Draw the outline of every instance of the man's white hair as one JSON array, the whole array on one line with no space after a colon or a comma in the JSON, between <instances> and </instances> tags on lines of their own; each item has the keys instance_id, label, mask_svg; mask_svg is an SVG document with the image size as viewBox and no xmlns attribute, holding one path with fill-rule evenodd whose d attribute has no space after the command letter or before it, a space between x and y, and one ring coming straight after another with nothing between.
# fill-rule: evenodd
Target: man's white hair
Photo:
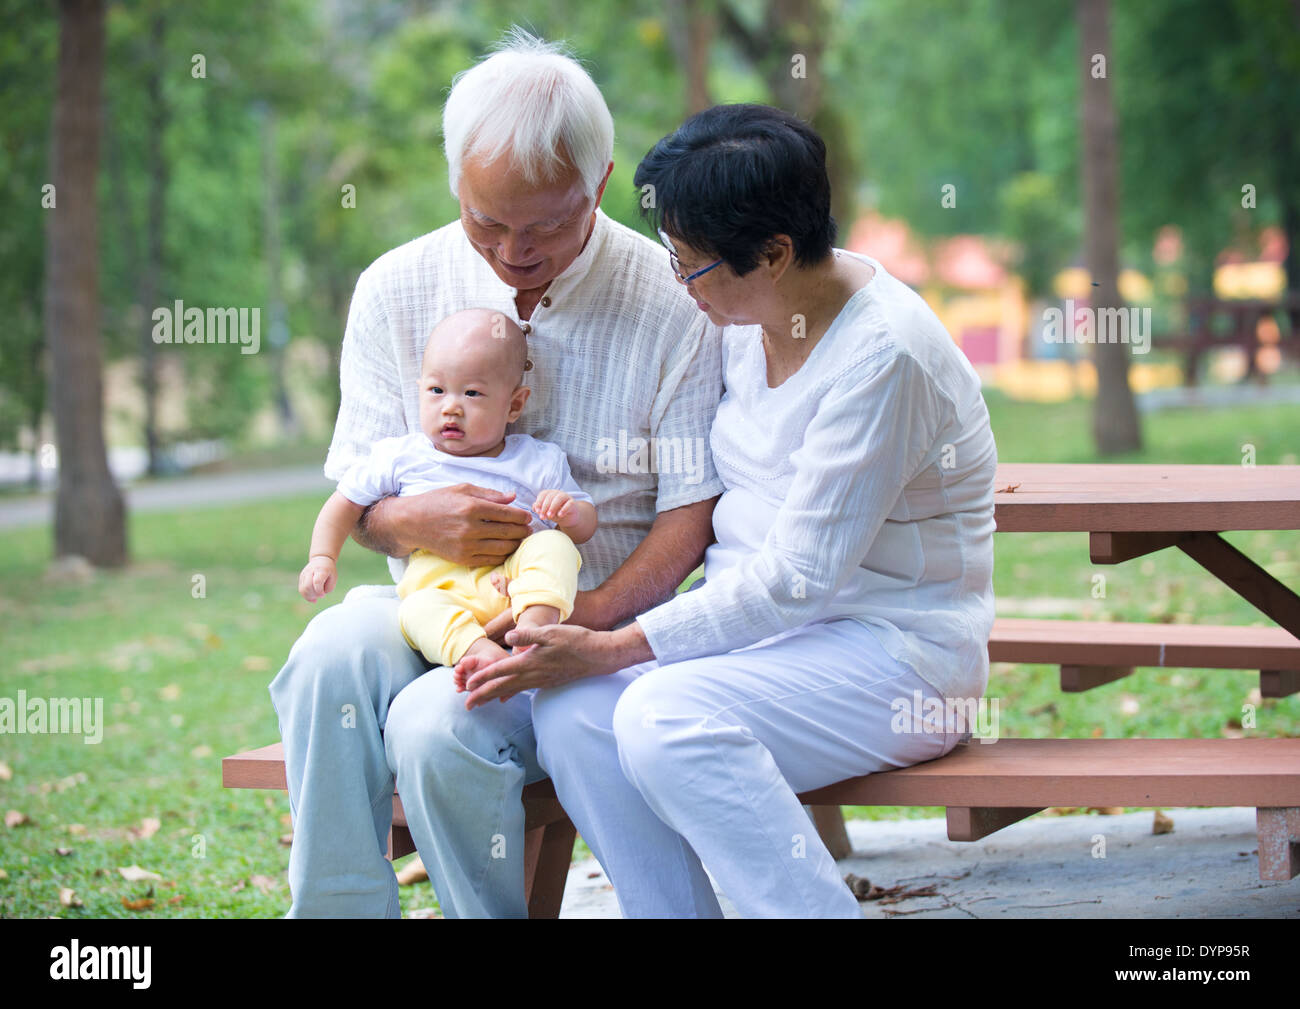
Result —
<instances>
[{"instance_id":1,"label":"man's white hair","mask_svg":"<svg viewBox=\"0 0 1300 1009\"><path fill-rule=\"evenodd\" d=\"M489 163L510 150L513 164L530 184L554 179L567 161L579 172L588 196L594 197L613 155L613 120L601 93L587 73L561 44L547 42L516 26L511 28L492 54L456 76L443 113L444 150L448 161L450 190L457 199L462 162L468 157Z\"/></svg>"}]
</instances>

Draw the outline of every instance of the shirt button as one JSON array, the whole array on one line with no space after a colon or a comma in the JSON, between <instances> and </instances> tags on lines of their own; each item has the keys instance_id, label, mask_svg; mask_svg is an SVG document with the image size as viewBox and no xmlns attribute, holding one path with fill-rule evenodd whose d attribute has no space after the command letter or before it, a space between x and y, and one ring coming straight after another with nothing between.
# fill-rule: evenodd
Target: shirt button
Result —
<instances>
[{"instance_id":1,"label":"shirt button","mask_svg":"<svg viewBox=\"0 0 1300 1009\"><path fill-rule=\"evenodd\" d=\"M523 322L520 327L525 336L531 332L531 325L527 322Z\"/></svg>"},{"instance_id":2,"label":"shirt button","mask_svg":"<svg viewBox=\"0 0 1300 1009\"><path fill-rule=\"evenodd\" d=\"M541 300L542 307L551 307L552 302L549 296L544 296Z\"/></svg>"}]
</instances>

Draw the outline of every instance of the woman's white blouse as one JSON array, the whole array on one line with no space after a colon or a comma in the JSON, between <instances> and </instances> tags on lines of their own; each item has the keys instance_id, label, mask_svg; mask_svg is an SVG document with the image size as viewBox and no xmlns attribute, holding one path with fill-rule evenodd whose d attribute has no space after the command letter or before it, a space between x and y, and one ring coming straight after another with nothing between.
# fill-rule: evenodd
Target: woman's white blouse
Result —
<instances>
[{"instance_id":1,"label":"woman's white blouse","mask_svg":"<svg viewBox=\"0 0 1300 1009\"><path fill-rule=\"evenodd\" d=\"M657 658L662 664L746 647L810 623L850 617L867 625L889 653L947 696L976 696L987 686L987 643L994 615L992 583L996 450L977 374L922 298L868 257L859 257L877 270L871 281L852 296L799 371L777 388L769 388L759 326L728 327L722 338L726 389L710 434L715 466L726 487L712 517L717 541L706 554L704 583L637 618Z\"/></svg>"}]
</instances>

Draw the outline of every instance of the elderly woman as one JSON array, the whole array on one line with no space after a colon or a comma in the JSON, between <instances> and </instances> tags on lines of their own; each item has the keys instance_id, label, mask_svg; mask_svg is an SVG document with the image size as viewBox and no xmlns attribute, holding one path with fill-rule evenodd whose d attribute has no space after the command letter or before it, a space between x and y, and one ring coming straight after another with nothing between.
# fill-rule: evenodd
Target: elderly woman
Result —
<instances>
[{"instance_id":1,"label":"elderly woman","mask_svg":"<svg viewBox=\"0 0 1300 1009\"><path fill-rule=\"evenodd\" d=\"M835 249L824 143L794 115L758 105L728 105L701 112L653 147L635 174L679 281L723 332L726 391L710 433L714 462L726 488L712 517L717 542L707 552L703 583L609 633L562 625L507 634L506 641L527 650L484 668L458 667L472 706L532 688L538 755L568 813L607 872L626 916L717 916L720 911L704 866L744 916L857 917L858 907L796 795L846 778L942 757L963 738L962 725L912 717L947 698L978 698L988 682L986 644L992 621L994 441L975 372L923 300L869 257Z\"/></svg>"}]
</instances>

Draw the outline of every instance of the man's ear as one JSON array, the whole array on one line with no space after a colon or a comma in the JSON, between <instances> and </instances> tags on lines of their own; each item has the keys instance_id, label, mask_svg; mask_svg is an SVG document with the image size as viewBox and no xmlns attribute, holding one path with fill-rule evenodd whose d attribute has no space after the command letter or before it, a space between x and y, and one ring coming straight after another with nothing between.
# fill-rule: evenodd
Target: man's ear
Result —
<instances>
[{"instance_id":1,"label":"man's ear","mask_svg":"<svg viewBox=\"0 0 1300 1009\"><path fill-rule=\"evenodd\" d=\"M510 410L508 414L508 422L514 422L522 413L525 404L531 393L531 388L521 384L512 392Z\"/></svg>"},{"instance_id":2,"label":"man's ear","mask_svg":"<svg viewBox=\"0 0 1300 1009\"><path fill-rule=\"evenodd\" d=\"M601 200L614 166L614 162L612 161L608 164L606 173L599 186L597 191L595 203L593 210L600 205Z\"/></svg>"}]
</instances>

